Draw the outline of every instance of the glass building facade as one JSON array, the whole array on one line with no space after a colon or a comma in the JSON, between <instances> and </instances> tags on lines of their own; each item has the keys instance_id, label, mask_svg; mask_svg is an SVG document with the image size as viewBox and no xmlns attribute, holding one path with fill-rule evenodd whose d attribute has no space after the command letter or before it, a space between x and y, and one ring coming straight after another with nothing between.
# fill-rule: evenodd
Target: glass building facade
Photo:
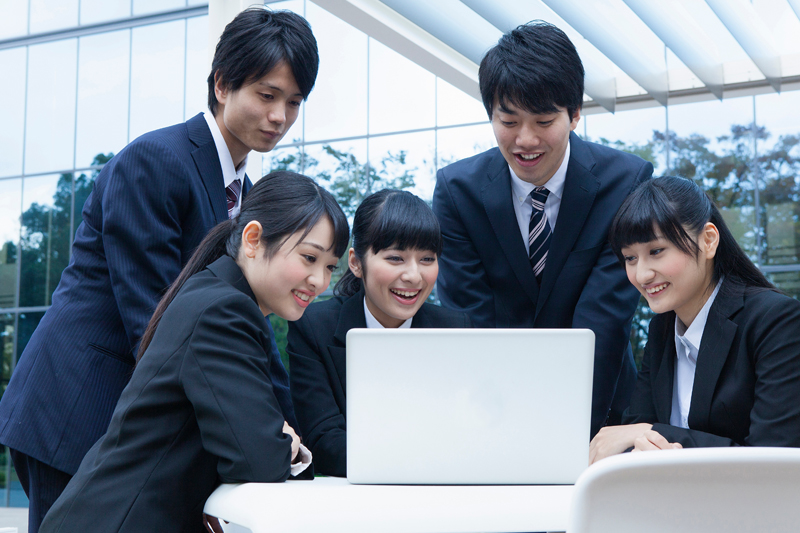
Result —
<instances>
[{"instance_id":1,"label":"glass building facade","mask_svg":"<svg viewBox=\"0 0 800 533\"><path fill-rule=\"evenodd\" d=\"M0 112L0 334L2 361L0 392L4 391L20 353L48 306L70 254L71 241L96 174L107 160L141 133L183 121L205 109L209 56L207 4L190 0L16 0L3 2L4 16L0 22L0 71L5 73L0 95L6 104ZM318 40L321 64L317 83L293 128L273 152L249 157L248 172L253 180L272 169L287 168L308 174L330 188L350 214L368 193L387 186L406 188L430 201L438 168L496 145L483 104L308 0L266 2L274 9L289 9L307 17ZM796 298L800 292L800 182L800 127L794 117L800 106L800 92L781 92L606 113L584 114L576 132L585 138L637 153L654 163L657 175L673 174L692 178L705 187L718 204L743 247L780 288ZM0 458L0 505L27 505L5 453ZM633 342L642 343L648 316L643 307L636 318Z\"/></svg>"}]
</instances>

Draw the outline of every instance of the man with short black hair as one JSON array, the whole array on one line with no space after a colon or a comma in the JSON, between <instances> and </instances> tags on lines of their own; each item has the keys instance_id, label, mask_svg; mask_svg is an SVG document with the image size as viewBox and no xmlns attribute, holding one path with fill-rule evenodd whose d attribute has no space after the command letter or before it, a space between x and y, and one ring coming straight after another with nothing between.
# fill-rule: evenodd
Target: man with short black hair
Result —
<instances>
[{"instance_id":1,"label":"man with short black hair","mask_svg":"<svg viewBox=\"0 0 800 533\"><path fill-rule=\"evenodd\" d=\"M596 336L591 436L608 422L617 422L628 403L637 376L629 343L631 321L639 296L608 244L608 231L617 209L636 185L652 176L653 165L635 156L581 140L573 131L579 123L584 90L584 71L579 55L567 36L554 25L537 21L508 32L483 58L479 72L481 94L499 147L439 169L432 206L440 221L444 239L437 290L443 305L466 312L476 327L590 328Z\"/></svg>"},{"instance_id":2,"label":"man with short black hair","mask_svg":"<svg viewBox=\"0 0 800 533\"><path fill-rule=\"evenodd\" d=\"M218 44L208 80L210 113L200 114L182 124L147 133L127 145L102 169L84 206L72 249L71 259L54 294L52 304L26 346L0 404L0 441L11 448L12 459L29 499L29 533L36 533L44 516L74 474L87 451L106 430L117 401L132 372L138 343L163 292L175 279L209 229L239 213L242 197L252 185L244 172L249 151L269 152L296 121L300 106L314 87L319 62L317 45L307 21L294 13L252 8L240 13L225 29ZM275 394L290 425L297 428L288 388L288 377L273 342L271 370Z\"/></svg>"}]
</instances>

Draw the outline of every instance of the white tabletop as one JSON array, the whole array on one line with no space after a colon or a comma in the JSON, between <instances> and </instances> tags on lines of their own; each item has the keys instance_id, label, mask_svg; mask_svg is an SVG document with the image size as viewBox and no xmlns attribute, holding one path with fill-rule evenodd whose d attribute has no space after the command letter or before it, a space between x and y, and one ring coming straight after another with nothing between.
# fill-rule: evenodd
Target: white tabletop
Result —
<instances>
[{"instance_id":1,"label":"white tabletop","mask_svg":"<svg viewBox=\"0 0 800 533\"><path fill-rule=\"evenodd\" d=\"M474 486L452 485L448 486L394 485L351 485L346 479L330 477L306 481L289 481L285 483L222 485L207 500L204 511L208 514L250 529L253 533L280 532L346 532L350 533L485 532L566 531L573 486Z\"/></svg>"}]
</instances>

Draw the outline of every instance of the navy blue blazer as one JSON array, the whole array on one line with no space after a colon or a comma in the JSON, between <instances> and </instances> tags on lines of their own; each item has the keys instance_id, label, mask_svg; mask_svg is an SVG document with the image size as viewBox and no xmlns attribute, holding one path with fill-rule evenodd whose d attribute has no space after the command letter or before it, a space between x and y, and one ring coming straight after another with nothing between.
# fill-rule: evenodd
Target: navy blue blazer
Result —
<instances>
[{"instance_id":1,"label":"navy blue blazer","mask_svg":"<svg viewBox=\"0 0 800 533\"><path fill-rule=\"evenodd\" d=\"M339 296L323 302L311 304L299 321L289 323L287 351L290 355L291 391L305 445L312 451L315 473L342 477L346 476L346 336L349 330L355 328L366 328L366 319L364 311L364 294L363 290L350 297ZM470 328L470 322L466 315L425 302L413 318L411 328Z\"/></svg>"},{"instance_id":2,"label":"navy blue blazer","mask_svg":"<svg viewBox=\"0 0 800 533\"><path fill-rule=\"evenodd\" d=\"M618 421L628 402L634 386L636 373L629 342L630 325L639 297L638 291L628 281L625 272L609 246L608 233L612 220L623 201L638 184L652 176L653 168L651 164L635 156L582 140L571 132L570 153L561 205L540 287L529 264L527 245L521 234L512 202L511 178L507 162L497 148L439 169L432 207L439 220L444 238L438 281L438 293L443 305L467 313L476 327L494 328L589 328L596 335L591 435L595 434L609 419Z\"/></svg>"},{"instance_id":3,"label":"navy blue blazer","mask_svg":"<svg viewBox=\"0 0 800 533\"><path fill-rule=\"evenodd\" d=\"M282 432L283 416L271 386L271 334L250 287L234 260L225 255L188 280L164 314L155 335L117 405L107 433L89 451L76 474L46 516L40 528L41 533L100 532L202 532L202 505L219 483L286 481L290 471L291 438Z\"/></svg>"},{"instance_id":4,"label":"navy blue blazer","mask_svg":"<svg viewBox=\"0 0 800 533\"><path fill-rule=\"evenodd\" d=\"M228 217L221 165L213 138L202 113L187 122L145 134L120 151L101 171L83 208L82 221L75 235L70 263L63 272L50 306L25 348L0 403L0 442L66 473L74 474L87 451L106 430L121 392L130 379L138 343L163 292L177 276L207 232ZM290 424L295 421L288 385L288 375L276 356L272 376L279 401ZM251 185L247 178L242 191L247 192Z\"/></svg>"},{"instance_id":5,"label":"navy blue blazer","mask_svg":"<svg viewBox=\"0 0 800 533\"><path fill-rule=\"evenodd\" d=\"M680 442L684 447L767 446L800 447L800 302L775 291L742 287L726 279L710 309L699 350L688 419L689 430L670 425L676 357L674 312L663 313L651 319L647 346L633 397L623 417L623 424L649 423L670 442Z\"/></svg>"}]
</instances>

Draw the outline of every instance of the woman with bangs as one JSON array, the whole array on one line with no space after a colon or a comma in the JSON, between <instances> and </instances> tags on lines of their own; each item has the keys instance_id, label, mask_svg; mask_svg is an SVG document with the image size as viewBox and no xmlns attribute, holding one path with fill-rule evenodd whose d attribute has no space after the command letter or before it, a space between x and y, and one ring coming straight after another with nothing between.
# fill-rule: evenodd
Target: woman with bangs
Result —
<instances>
[{"instance_id":1,"label":"woman with bangs","mask_svg":"<svg viewBox=\"0 0 800 533\"><path fill-rule=\"evenodd\" d=\"M470 328L468 316L426 302L435 284L438 273L438 260L442 247L442 238L438 222L430 207L419 198L408 192L385 189L368 196L356 211L353 224L353 239L348 258L349 269L336 285L334 299L311 305L302 319L289 325L287 350L290 356L290 377L292 396L302 435L314 458L315 472L327 475L346 477L345 356L346 333L353 328Z\"/></svg>"},{"instance_id":2,"label":"woman with bangs","mask_svg":"<svg viewBox=\"0 0 800 533\"><path fill-rule=\"evenodd\" d=\"M610 232L611 245L626 269L630 282L637 287L657 316L651 320L642 366L631 402L623 417L623 425L603 428L590 443L590 463L627 450L640 451L695 447L770 446L800 447L800 303L778 291L755 266L735 240L715 205L697 185L686 179L665 176L643 183L628 198L617 213Z\"/></svg>"}]
</instances>

